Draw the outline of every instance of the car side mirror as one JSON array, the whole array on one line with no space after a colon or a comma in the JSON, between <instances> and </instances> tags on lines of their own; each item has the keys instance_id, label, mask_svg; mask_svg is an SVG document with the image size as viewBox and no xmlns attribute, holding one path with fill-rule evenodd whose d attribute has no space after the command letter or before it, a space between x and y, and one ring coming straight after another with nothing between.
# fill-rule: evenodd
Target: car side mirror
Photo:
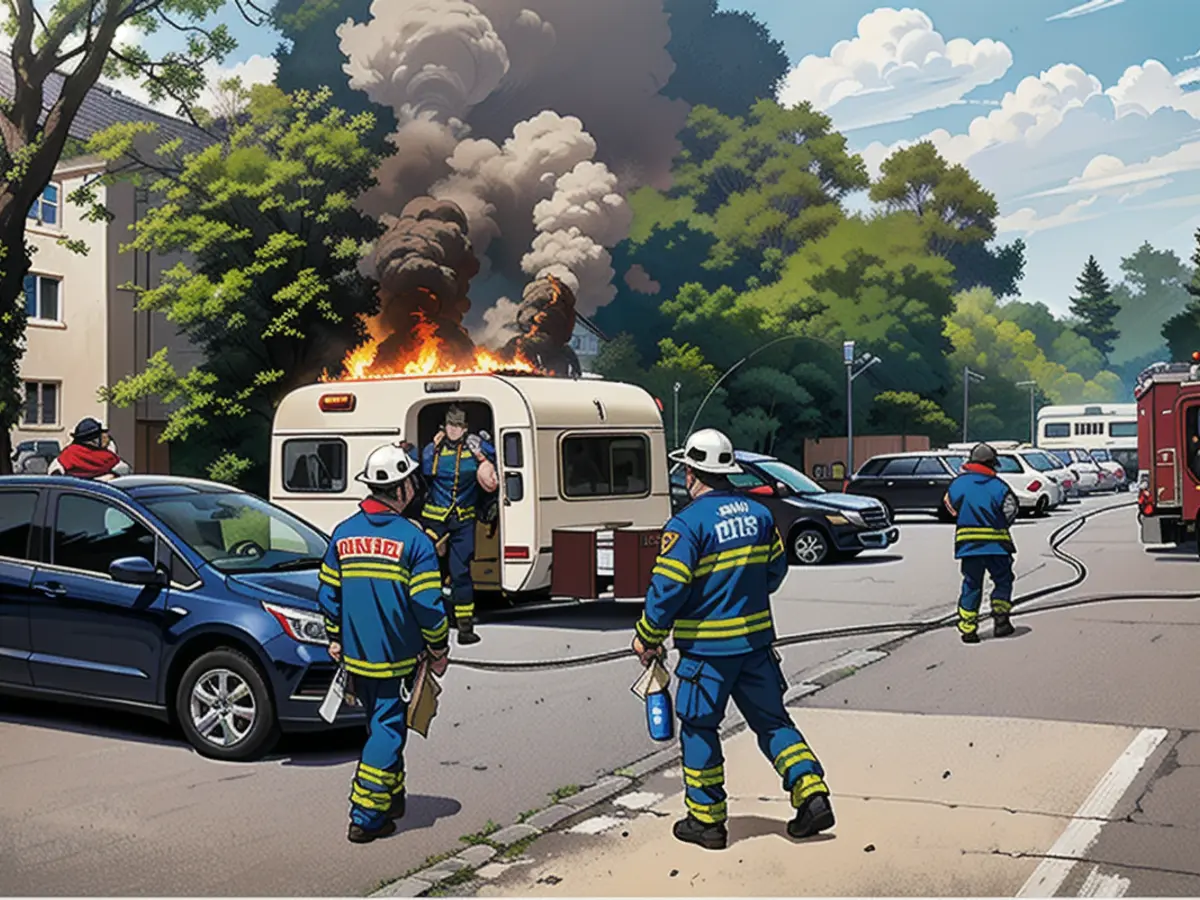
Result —
<instances>
[{"instance_id":1,"label":"car side mirror","mask_svg":"<svg viewBox=\"0 0 1200 900\"><path fill-rule=\"evenodd\" d=\"M110 576L116 583L147 586L157 585L161 586L167 583L166 574L158 569L153 564L143 557L126 557L116 560L110 564L109 571Z\"/></svg>"},{"instance_id":2,"label":"car side mirror","mask_svg":"<svg viewBox=\"0 0 1200 900\"><path fill-rule=\"evenodd\" d=\"M776 482L775 487L775 492L778 497L785 498L792 496L794 492L790 486L783 482Z\"/></svg>"}]
</instances>

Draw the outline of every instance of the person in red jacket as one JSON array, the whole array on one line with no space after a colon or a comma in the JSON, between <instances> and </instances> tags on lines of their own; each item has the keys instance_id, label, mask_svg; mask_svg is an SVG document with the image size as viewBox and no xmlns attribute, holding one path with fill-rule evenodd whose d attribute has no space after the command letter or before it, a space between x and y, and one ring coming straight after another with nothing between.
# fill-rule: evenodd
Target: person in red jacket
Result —
<instances>
[{"instance_id":1,"label":"person in red jacket","mask_svg":"<svg viewBox=\"0 0 1200 900\"><path fill-rule=\"evenodd\" d=\"M110 440L106 440L107 432L100 422L92 418L82 419L71 436L73 442L61 452L48 469L48 474L104 480L131 474L132 468L116 454L115 447Z\"/></svg>"}]
</instances>

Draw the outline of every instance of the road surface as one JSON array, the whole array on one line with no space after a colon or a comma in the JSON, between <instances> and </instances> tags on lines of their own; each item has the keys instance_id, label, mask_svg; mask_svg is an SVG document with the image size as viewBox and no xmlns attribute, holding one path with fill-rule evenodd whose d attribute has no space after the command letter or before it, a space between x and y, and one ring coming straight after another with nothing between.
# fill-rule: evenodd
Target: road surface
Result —
<instances>
[{"instance_id":1,"label":"road surface","mask_svg":"<svg viewBox=\"0 0 1200 900\"><path fill-rule=\"evenodd\" d=\"M166 728L121 716L0 699L0 891L12 895L340 895L368 893L493 822L504 826L563 786L585 783L658 749L646 733L643 709L628 689L641 670L633 660L584 669L538 673L481 674L452 668L429 741L414 736L406 757L410 809L397 836L362 848L345 841L346 805L359 736L289 739L269 761L224 765L197 756ZM1164 619L1200 619L1192 606L1116 605L1046 614L1004 647L962 648L948 631L917 638L887 659L818 696L818 703L867 710L928 711L1129 723L1180 728L1200 714L1193 687L1198 655L1186 649L1195 631ZM952 611L958 590L950 527L920 518L901 522L902 539L893 549L838 566L793 569L773 605L779 633L933 617ZM482 625L483 643L459 654L482 659L542 659L618 648L628 644L638 605L608 604L504 614ZM1089 527L1069 545L1092 567L1087 589L1143 588L1155 581L1184 588L1194 572L1192 555L1149 557L1137 544L1128 510ZM1018 593L1055 583L1071 573L1046 550L1046 536L1082 508L1115 502L1098 498L1018 526ZM886 641L876 635L785 649L785 671L792 677L853 650ZM1107 828L1103 840L1134 845L1140 838ZM1162 625L1123 624L1146 616L1163 618ZM1185 815L1164 796L1165 815Z\"/></svg>"}]
</instances>

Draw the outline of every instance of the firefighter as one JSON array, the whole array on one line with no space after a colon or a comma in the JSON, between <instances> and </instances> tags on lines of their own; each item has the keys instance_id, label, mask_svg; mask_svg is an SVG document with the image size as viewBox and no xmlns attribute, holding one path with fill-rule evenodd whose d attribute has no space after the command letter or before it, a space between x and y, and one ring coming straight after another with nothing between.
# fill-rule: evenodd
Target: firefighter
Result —
<instances>
[{"instance_id":1,"label":"firefighter","mask_svg":"<svg viewBox=\"0 0 1200 900\"><path fill-rule=\"evenodd\" d=\"M786 685L779 658L771 646L775 636L769 596L780 587L788 571L786 555L770 511L751 497L733 492L728 476L740 472L730 440L717 430L705 429L688 438L685 448L670 455L685 466L686 485L693 501L666 524L641 620L637 623L633 649L646 667L665 654L662 645L673 628L675 648L680 651L676 712L679 717L687 815L673 826L676 839L713 850L727 847L725 778L719 728L731 696L757 737L760 749L775 766L796 812L786 829L793 838L804 838L833 827L834 818L823 768L782 703Z\"/></svg>"},{"instance_id":2,"label":"firefighter","mask_svg":"<svg viewBox=\"0 0 1200 900\"><path fill-rule=\"evenodd\" d=\"M478 469L486 460L494 466L496 458L494 447L477 435L469 433L466 413L459 406L449 406L442 428L422 452L422 471L428 483L428 495L422 514L427 532L437 541L446 543L451 604L458 633L458 642L463 645L478 643L480 639L474 630L474 598L470 564L474 554L477 507L483 499L477 478Z\"/></svg>"},{"instance_id":3,"label":"firefighter","mask_svg":"<svg viewBox=\"0 0 1200 900\"><path fill-rule=\"evenodd\" d=\"M117 455L115 445L108 436L108 432L98 420L89 417L81 420L71 435L72 441L48 467L47 473L51 475L63 475L89 479L106 480L131 474L132 468Z\"/></svg>"},{"instance_id":4,"label":"firefighter","mask_svg":"<svg viewBox=\"0 0 1200 900\"><path fill-rule=\"evenodd\" d=\"M357 480L370 488L370 496L360 504L360 511L336 527L320 570L319 602L330 639L329 653L354 678L356 695L362 702L368 719L367 738L352 785L349 841L363 844L396 832L395 822L405 811L405 775L402 755L406 737L407 706L418 662L427 655L433 672L440 677L448 664L448 622L441 604L441 578L434 546L419 525L402 516L415 495L414 478L419 466L400 445L386 445L372 452Z\"/></svg>"},{"instance_id":5,"label":"firefighter","mask_svg":"<svg viewBox=\"0 0 1200 900\"><path fill-rule=\"evenodd\" d=\"M973 448L963 471L950 485L944 499L946 510L956 518L955 557L961 561L962 585L958 609L958 627L963 643L979 644L978 625L985 571L992 579L991 611L994 621L994 635L1002 638L1015 632L1010 619L1012 591L1014 580L1012 557L1016 551L1009 529L1019 514L1019 501L1005 482L996 475L998 460L995 450L984 442Z\"/></svg>"}]
</instances>

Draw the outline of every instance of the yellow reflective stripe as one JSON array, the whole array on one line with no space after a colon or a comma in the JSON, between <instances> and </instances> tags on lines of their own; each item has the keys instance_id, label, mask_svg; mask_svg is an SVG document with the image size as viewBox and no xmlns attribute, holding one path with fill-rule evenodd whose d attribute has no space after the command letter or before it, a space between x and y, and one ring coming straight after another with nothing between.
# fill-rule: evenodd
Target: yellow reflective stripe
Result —
<instances>
[{"instance_id":1,"label":"yellow reflective stripe","mask_svg":"<svg viewBox=\"0 0 1200 900\"><path fill-rule=\"evenodd\" d=\"M1012 601L992 598L990 602L992 611L998 613L1007 613L1011 611L1012 607Z\"/></svg>"},{"instance_id":2,"label":"yellow reflective stripe","mask_svg":"<svg viewBox=\"0 0 1200 900\"><path fill-rule=\"evenodd\" d=\"M438 571L421 573L411 576L411 583L414 589L426 589L423 585L428 582L440 588L442 581L442 576Z\"/></svg>"},{"instance_id":3,"label":"yellow reflective stripe","mask_svg":"<svg viewBox=\"0 0 1200 900\"><path fill-rule=\"evenodd\" d=\"M331 578L336 579L339 577L339 571L330 566L322 561L320 569L321 574L327 575Z\"/></svg>"},{"instance_id":4,"label":"yellow reflective stripe","mask_svg":"<svg viewBox=\"0 0 1200 900\"><path fill-rule=\"evenodd\" d=\"M398 776L398 773L384 770L360 762L357 767L358 774L367 776L372 780L385 785L392 785Z\"/></svg>"},{"instance_id":5,"label":"yellow reflective stripe","mask_svg":"<svg viewBox=\"0 0 1200 900\"><path fill-rule=\"evenodd\" d=\"M454 610L456 617L471 617L474 613L474 604L469 605L455 605Z\"/></svg>"},{"instance_id":6,"label":"yellow reflective stripe","mask_svg":"<svg viewBox=\"0 0 1200 900\"><path fill-rule=\"evenodd\" d=\"M388 794L386 799L377 799L365 797L358 793L352 792L350 799L354 805L373 810L383 812L389 811L391 804L391 798Z\"/></svg>"},{"instance_id":7,"label":"yellow reflective stripe","mask_svg":"<svg viewBox=\"0 0 1200 900\"><path fill-rule=\"evenodd\" d=\"M829 794L829 790L822 777L815 774L809 774L802 777L792 789L791 794L793 808L799 808L806 799L815 794Z\"/></svg>"},{"instance_id":8,"label":"yellow reflective stripe","mask_svg":"<svg viewBox=\"0 0 1200 900\"><path fill-rule=\"evenodd\" d=\"M436 628L431 630L422 629L422 636L428 642L435 643L445 638L449 630L449 621L444 619L440 625Z\"/></svg>"},{"instance_id":9,"label":"yellow reflective stripe","mask_svg":"<svg viewBox=\"0 0 1200 900\"><path fill-rule=\"evenodd\" d=\"M324 624L326 632L331 635L336 635L340 633L341 629L338 623L328 618L324 618Z\"/></svg>"},{"instance_id":10,"label":"yellow reflective stripe","mask_svg":"<svg viewBox=\"0 0 1200 900\"><path fill-rule=\"evenodd\" d=\"M771 551L769 561L772 562L784 554L784 548L780 540L776 538L771 547Z\"/></svg>"},{"instance_id":11,"label":"yellow reflective stripe","mask_svg":"<svg viewBox=\"0 0 1200 900\"><path fill-rule=\"evenodd\" d=\"M675 639L692 640L719 640L746 636L771 629L774 623L768 620L750 625L734 626L726 630L720 631L707 631L682 629L677 626L674 631Z\"/></svg>"},{"instance_id":12,"label":"yellow reflective stripe","mask_svg":"<svg viewBox=\"0 0 1200 900\"><path fill-rule=\"evenodd\" d=\"M341 585L341 579L327 575L323 570L319 575L319 581L333 588L339 588Z\"/></svg>"},{"instance_id":13,"label":"yellow reflective stripe","mask_svg":"<svg viewBox=\"0 0 1200 900\"><path fill-rule=\"evenodd\" d=\"M776 759L775 766L782 776L788 769L797 764L803 762L817 762L815 755L810 750L806 749L802 751L795 751L783 757Z\"/></svg>"},{"instance_id":14,"label":"yellow reflective stripe","mask_svg":"<svg viewBox=\"0 0 1200 900\"><path fill-rule=\"evenodd\" d=\"M699 788L718 786L724 784L724 769L723 765L703 770L691 769L687 767L683 768L685 784L690 787Z\"/></svg>"},{"instance_id":15,"label":"yellow reflective stripe","mask_svg":"<svg viewBox=\"0 0 1200 900\"><path fill-rule=\"evenodd\" d=\"M956 531L956 540L1008 540L1012 537L1010 531L1003 529L981 528L961 528Z\"/></svg>"},{"instance_id":16,"label":"yellow reflective stripe","mask_svg":"<svg viewBox=\"0 0 1200 900\"><path fill-rule=\"evenodd\" d=\"M350 571L379 571L400 573L411 577L411 572L409 568L399 563L362 560L364 561L348 561L342 567L341 573L343 577Z\"/></svg>"},{"instance_id":17,"label":"yellow reflective stripe","mask_svg":"<svg viewBox=\"0 0 1200 900\"><path fill-rule=\"evenodd\" d=\"M685 798L687 807L695 819L706 824L715 824L725 821L727 814L727 808L726 801L722 801L712 804L702 804L689 798Z\"/></svg>"},{"instance_id":18,"label":"yellow reflective stripe","mask_svg":"<svg viewBox=\"0 0 1200 900\"><path fill-rule=\"evenodd\" d=\"M645 643L652 644L661 644L669 634L669 629L660 629L652 625L644 613L634 627L638 635Z\"/></svg>"},{"instance_id":19,"label":"yellow reflective stripe","mask_svg":"<svg viewBox=\"0 0 1200 900\"><path fill-rule=\"evenodd\" d=\"M384 678L397 677L409 674L415 669L416 658L392 663L369 663L364 661L345 658L345 668L349 673L371 678Z\"/></svg>"},{"instance_id":20,"label":"yellow reflective stripe","mask_svg":"<svg viewBox=\"0 0 1200 900\"><path fill-rule=\"evenodd\" d=\"M355 797L384 800L390 800L392 794L391 789L379 792L366 790L357 782L352 785L352 795Z\"/></svg>"},{"instance_id":21,"label":"yellow reflective stripe","mask_svg":"<svg viewBox=\"0 0 1200 900\"><path fill-rule=\"evenodd\" d=\"M680 574L686 577L691 575L691 571L687 564L681 561L669 558L660 554L655 561L656 566L661 566L675 570Z\"/></svg>"},{"instance_id":22,"label":"yellow reflective stripe","mask_svg":"<svg viewBox=\"0 0 1200 900\"><path fill-rule=\"evenodd\" d=\"M683 771L685 775L690 775L696 777L703 777L715 774L724 774L724 769L723 764L705 769L695 769L684 766Z\"/></svg>"},{"instance_id":23,"label":"yellow reflective stripe","mask_svg":"<svg viewBox=\"0 0 1200 900\"><path fill-rule=\"evenodd\" d=\"M785 748L776 755L773 763L780 775L783 775L793 762L787 762L791 757L802 754L809 754L811 757L811 750L809 746L806 742L802 741L793 744Z\"/></svg>"},{"instance_id":24,"label":"yellow reflective stripe","mask_svg":"<svg viewBox=\"0 0 1200 900\"><path fill-rule=\"evenodd\" d=\"M676 627L683 626L690 629L711 630L724 630L732 626L754 623L771 618L771 610L765 610L748 616L723 619L690 620L682 619L676 621Z\"/></svg>"},{"instance_id":25,"label":"yellow reflective stripe","mask_svg":"<svg viewBox=\"0 0 1200 900\"><path fill-rule=\"evenodd\" d=\"M400 772L398 781L392 789L390 793L394 796L398 795L403 792L405 788L404 779L404 773Z\"/></svg>"},{"instance_id":26,"label":"yellow reflective stripe","mask_svg":"<svg viewBox=\"0 0 1200 900\"><path fill-rule=\"evenodd\" d=\"M687 585L691 580L689 576L685 576L674 570L666 568L662 566L656 565L652 570L652 575L659 575L681 584Z\"/></svg>"}]
</instances>

